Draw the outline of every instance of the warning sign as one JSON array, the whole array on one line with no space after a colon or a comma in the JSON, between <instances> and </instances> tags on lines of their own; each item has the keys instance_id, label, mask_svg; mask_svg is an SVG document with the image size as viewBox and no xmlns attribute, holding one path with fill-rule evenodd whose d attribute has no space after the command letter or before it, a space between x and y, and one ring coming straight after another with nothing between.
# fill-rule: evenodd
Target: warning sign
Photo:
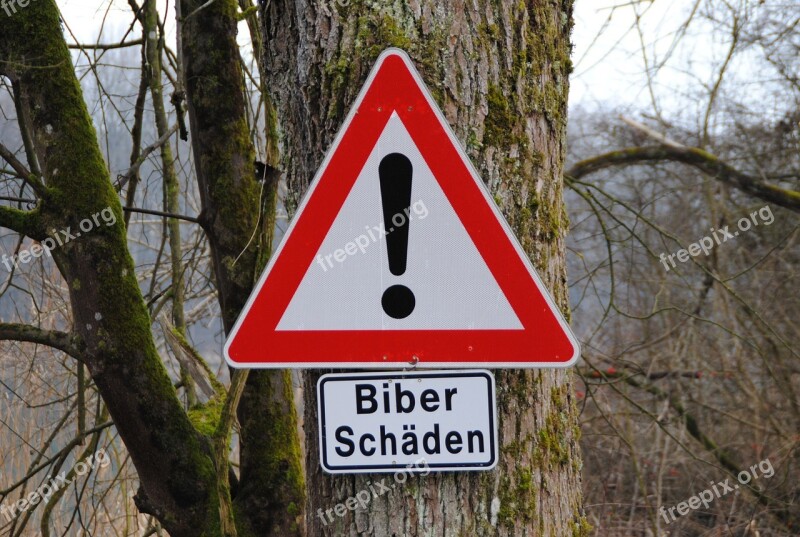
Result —
<instances>
[{"instance_id":1,"label":"warning sign","mask_svg":"<svg viewBox=\"0 0 800 537\"><path fill-rule=\"evenodd\" d=\"M224 346L227 362L234 367L395 367L413 362L423 367L535 367L571 365L578 357L578 344L446 122L406 54L393 48L381 54L289 227Z\"/></svg>"}]
</instances>

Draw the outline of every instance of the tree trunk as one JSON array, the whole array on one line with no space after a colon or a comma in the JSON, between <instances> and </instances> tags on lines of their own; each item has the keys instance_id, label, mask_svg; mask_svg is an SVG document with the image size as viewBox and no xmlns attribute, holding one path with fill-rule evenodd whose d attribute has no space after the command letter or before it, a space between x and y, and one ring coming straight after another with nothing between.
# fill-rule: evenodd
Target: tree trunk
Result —
<instances>
[{"instance_id":1,"label":"tree trunk","mask_svg":"<svg viewBox=\"0 0 800 537\"><path fill-rule=\"evenodd\" d=\"M255 154L246 115L244 79L236 37L238 17L236 0L218 0L210 4L203 0L181 0L182 38L185 83L194 157L202 203L202 221L207 234L214 265L224 328L228 333L249 296L258 274L271 253L272 229L274 225L277 176L270 166L259 186L255 171ZM233 497L239 535L270 535L293 536L302 534L302 509L305 499L296 411L293 399L291 377L288 371L250 371L237 410L240 426L240 481Z\"/></svg>"},{"instance_id":2,"label":"tree trunk","mask_svg":"<svg viewBox=\"0 0 800 537\"><path fill-rule=\"evenodd\" d=\"M434 96L562 310L568 312L563 238L568 226L562 199L562 167L564 159L572 1L498 2L451 0L418 0L410 2L311 1L270 2L265 20L265 75L276 104L283 141L282 166L290 189L289 210L293 209L307 187L378 54L387 46L401 47L411 55ZM305 410L308 496L306 521L309 535L413 536L418 535L586 535L589 529L581 513L579 434L569 371L497 371L500 461L495 471L440 474L412 478L367 505L325 522L317 511L330 509L382 478L370 475L332 477L320 472L315 387L319 372L305 374Z\"/></svg>"}]
</instances>

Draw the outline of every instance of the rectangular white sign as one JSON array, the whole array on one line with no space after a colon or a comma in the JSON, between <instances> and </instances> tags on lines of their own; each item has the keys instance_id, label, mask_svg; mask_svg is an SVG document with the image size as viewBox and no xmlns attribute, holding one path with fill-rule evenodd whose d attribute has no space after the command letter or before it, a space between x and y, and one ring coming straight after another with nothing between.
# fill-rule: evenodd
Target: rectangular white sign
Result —
<instances>
[{"instance_id":1,"label":"rectangular white sign","mask_svg":"<svg viewBox=\"0 0 800 537\"><path fill-rule=\"evenodd\" d=\"M328 374L320 378L317 386L320 439L320 457L323 470L329 473L386 473L401 470L414 472L443 471L488 470L496 465L498 457L495 380L488 370L463 370L459 371L426 371L386 373Z\"/></svg>"}]
</instances>

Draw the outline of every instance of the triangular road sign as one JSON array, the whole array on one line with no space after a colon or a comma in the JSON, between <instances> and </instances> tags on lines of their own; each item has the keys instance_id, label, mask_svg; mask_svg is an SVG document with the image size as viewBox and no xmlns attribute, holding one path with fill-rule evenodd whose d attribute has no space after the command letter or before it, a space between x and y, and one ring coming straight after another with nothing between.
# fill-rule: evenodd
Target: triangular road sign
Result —
<instances>
[{"instance_id":1,"label":"triangular road sign","mask_svg":"<svg viewBox=\"0 0 800 537\"><path fill-rule=\"evenodd\" d=\"M427 367L555 367L572 365L579 355L579 346L419 76L406 53L392 48L381 54L283 238L225 343L225 358L232 367L396 367L411 364Z\"/></svg>"}]
</instances>

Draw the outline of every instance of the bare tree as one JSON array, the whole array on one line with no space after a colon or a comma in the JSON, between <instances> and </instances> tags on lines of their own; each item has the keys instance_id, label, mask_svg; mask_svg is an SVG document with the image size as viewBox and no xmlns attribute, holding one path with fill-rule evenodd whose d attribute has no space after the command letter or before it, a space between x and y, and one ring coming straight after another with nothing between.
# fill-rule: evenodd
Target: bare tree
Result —
<instances>
[{"instance_id":1,"label":"bare tree","mask_svg":"<svg viewBox=\"0 0 800 537\"><path fill-rule=\"evenodd\" d=\"M572 125L572 164L566 172L573 226L570 242L574 306L584 345L581 388L583 444L587 463L586 495L590 520L604 535L772 535L796 534L798 511L792 506L797 472L797 329L785 320L796 316L797 302L792 290L798 232L797 86L787 74L795 65L797 10L751 2L718 2L710 0L673 5L674 26L653 35L652 5L636 3L613 8L615 17L629 15L645 70L641 79L643 101L619 99L618 108L582 113ZM675 507L724 479L738 486L737 492L675 517ZM754 473L757 478L745 483L740 476Z\"/></svg>"}]
</instances>

